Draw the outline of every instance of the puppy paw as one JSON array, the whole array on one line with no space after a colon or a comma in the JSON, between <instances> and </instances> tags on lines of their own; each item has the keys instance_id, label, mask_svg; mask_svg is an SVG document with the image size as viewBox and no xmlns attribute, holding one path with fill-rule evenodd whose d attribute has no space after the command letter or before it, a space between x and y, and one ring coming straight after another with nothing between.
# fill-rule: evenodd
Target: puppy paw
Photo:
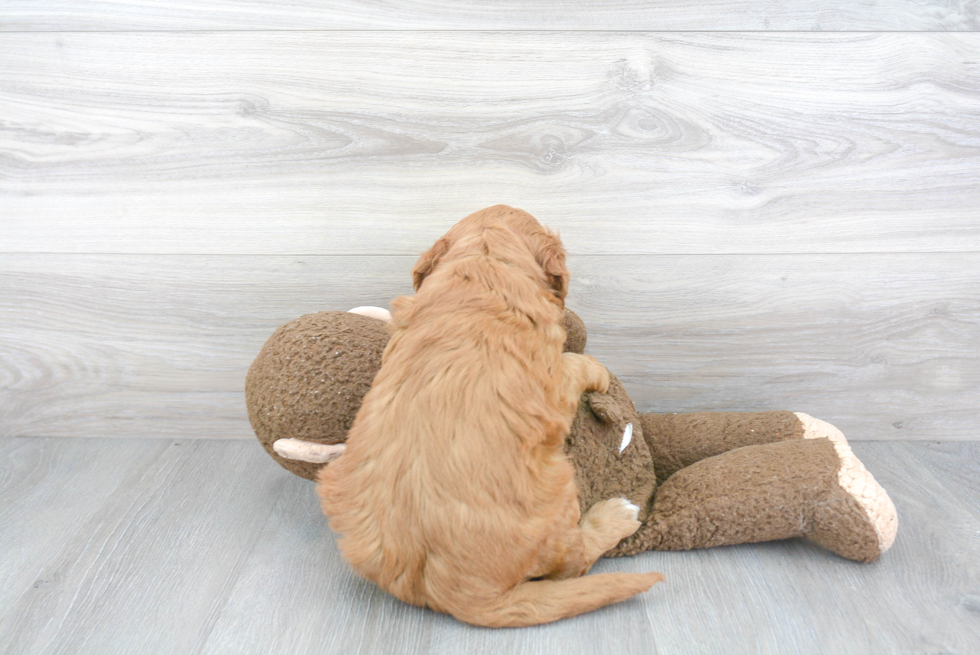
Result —
<instances>
[{"instance_id":1,"label":"puppy paw","mask_svg":"<svg viewBox=\"0 0 980 655\"><path fill-rule=\"evenodd\" d=\"M639 507L624 498L612 498L596 504L586 513L581 522L581 528L587 540L591 542L600 554L616 546L622 539L631 535L642 525L638 519Z\"/></svg>"},{"instance_id":2,"label":"puppy paw","mask_svg":"<svg viewBox=\"0 0 980 655\"><path fill-rule=\"evenodd\" d=\"M601 369L598 373L598 381L597 385L593 390L597 391L605 395L608 392L610 384L610 377L608 369L596 362Z\"/></svg>"},{"instance_id":3,"label":"puppy paw","mask_svg":"<svg viewBox=\"0 0 980 655\"><path fill-rule=\"evenodd\" d=\"M584 393L591 391L607 393L610 383L610 373L606 368L591 356L575 354L566 352L562 354L563 370L562 374L563 378L561 390L563 402L573 413Z\"/></svg>"},{"instance_id":4,"label":"puppy paw","mask_svg":"<svg viewBox=\"0 0 980 655\"><path fill-rule=\"evenodd\" d=\"M586 384L585 391L594 391L603 394L607 394L610 384L610 375L608 369L591 356L582 355L588 368L588 374Z\"/></svg>"}]
</instances>

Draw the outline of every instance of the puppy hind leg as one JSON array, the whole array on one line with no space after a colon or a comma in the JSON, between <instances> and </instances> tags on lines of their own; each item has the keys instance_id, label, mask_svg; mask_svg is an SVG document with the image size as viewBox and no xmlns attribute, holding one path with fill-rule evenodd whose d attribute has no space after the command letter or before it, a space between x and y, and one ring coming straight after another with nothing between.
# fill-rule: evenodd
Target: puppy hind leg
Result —
<instances>
[{"instance_id":1,"label":"puppy hind leg","mask_svg":"<svg viewBox=\"0 0 980 655\"><path fill-rule=\"evenodd\" d=\"M583 516L580 524L590 568L599 557L619 544L621 540L635 533L642 525L638 518L639 508L624 498L612 498L605 501L597 503Z\"/></svg>"},{"instance_id":2,"label":"puppy hind leg","mask_svg":"<svg viewBox=\"0 0 980 655\"><path fill-rule=\"evenodd\" d=\"M547 554L541 560L538 568L528 576L534 578L561 579L585 575L600 557L638 529L642 524L637 520L639 508L623 498L612 498L595 504L582 518L578 524L557 533L547 544L543 550Z\"/></svg>"}]
</instances>

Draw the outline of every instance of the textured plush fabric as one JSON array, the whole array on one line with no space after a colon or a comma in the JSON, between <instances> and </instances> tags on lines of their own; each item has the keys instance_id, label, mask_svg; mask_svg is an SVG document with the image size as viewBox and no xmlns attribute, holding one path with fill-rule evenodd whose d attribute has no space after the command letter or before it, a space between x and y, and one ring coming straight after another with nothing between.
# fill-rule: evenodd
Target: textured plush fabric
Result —
<instances>
[{"instance_id":1,"label":"textured plush fabric","mask_svg":"<svg viewBox=\"0 0 980 655\"><path fill-rule=\"evenodd\" d=\"M299 476L311 479L322 465L286 459L273 452L272 443L281 438L295 438L328 444L344 442L358 410L381 364L381 356L388 339L387 326L381 320L344 312L322 312L303 316L278 328L266 343L249 369L246 380L246 401L251 425L263 447L280 465Z\"/></svg>"},{"instance_id":2,"label":"textured plush fabric","mask_svg":"<svg viewBox=\"0 0 980 655\"><path fill-rule=\"evenodd\" d=\"M656 487L656 477L651 454L643 437L639 419L633 404L618 378L610 373L610 385L608 394L588 393L583 396L571 431L566 441L566 452L576 469L576 482L581 509L583 513L595 503L616 497L626 498L640 508L639 520L643 521L648 513ZM619 451L627 425L632 425L632 439L623 452Z\"/></svg>"},{"instance_id":3,"label":"textured plush fabric","mask_svg":"<svg viewBox=\"0 0 980 655\"><path fill-rule=\"evenodd\" d=\"M580 317L570 310L565 309L564 314L564 327L566 331L566 340L564 346L564 351L583 354L586 345L587 333L584 323Z\"/></svg>"},{"instance_id":4,"label":"textured plush fabric","mask_svg":"<svg viewBox=\"0 0 980 655\"><path fill-rule=\"evenodd\" d=\"M805 536L842 557L871 562L880 554L875 531L867 515L855 499L844 492L836 479L840 460L829 439L799 439L738 448L701 460L675 473L659 488L652 512L640 530L620 544L617 554L633 554L647 550L683 550Z\"/></svg>"},{"instance_id":5,"label":"textured plush fabric","mask_svg":"<svg viewBox=\"0 0 980 655\"><path fill-rule=\"evenodd\" d=\"M741 447L803 437L803 428L800 421L794 413L789 411L771 411L746 413L726 412L709 412L682 414L642 414L643 433L654 456L658 480L662 483L674 473L703 459Z\"/></svg>"}]
</instances>

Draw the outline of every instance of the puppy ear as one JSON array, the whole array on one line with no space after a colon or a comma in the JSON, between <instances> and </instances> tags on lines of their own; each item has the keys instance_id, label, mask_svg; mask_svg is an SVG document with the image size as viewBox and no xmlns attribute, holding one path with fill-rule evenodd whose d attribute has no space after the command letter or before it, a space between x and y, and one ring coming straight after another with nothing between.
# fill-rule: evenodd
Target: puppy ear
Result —
<instances>
[{"instance_id":1,"label":"puppy ear","mask_svg":"<svg viewBox=\"0 0 980 655\"><path fill-rule=\"evenodd\" d=\"M545 232L542 238L541 245L536 256L537 261L544 271L552 288L559 299L563 302L567 293L569 281L569 272L566 266L565 257L565 251L557 234Z\"/></svg>"},{"instance_id":2,"label":"puppy ear","mask_svg":"<svg viewBox=\"0 0 980 655\"><path fill-rule=\"evenodd\" d=\"M415 291L418 291L424 280L435 268L440 260L446 253L449 249L449 241L444 237L438 240L431 249L421 256L417 262L413 270L413 284Z\"/></svg>"}]
</instances>

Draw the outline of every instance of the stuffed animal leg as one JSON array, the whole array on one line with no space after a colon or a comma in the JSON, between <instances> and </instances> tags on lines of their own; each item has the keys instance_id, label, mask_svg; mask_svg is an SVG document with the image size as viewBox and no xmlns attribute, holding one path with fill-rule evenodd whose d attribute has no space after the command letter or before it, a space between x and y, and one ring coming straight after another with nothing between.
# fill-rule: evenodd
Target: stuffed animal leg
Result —
<instances>
[{"instance_id":1,"label":"stuffed animal leg","mask_svg":"<svg viewBox=\"0 0 980 655\"><path fill-rule=\"evenodd\" d=\"M615 555L628 555L647 550L681 550L798 537L805 537L845 558L872 562L893 544L897 529L897 514L889 497L853 453L843 435L834 426L804 414L785 412L748 413L640 414L644 437L650 446L660 484L651 510L640 530L616 548Z\"/></svg>"},{"instance_id":2,"label":"stuffed animal leg","mask_svg":"<svg viewBox=\"0 0 980 655\"><path fill-rule=\"evenodd\" d=\"M643 413L639 415L643 433L654 459L658 483L662 483L676 472L700 460L744 446L764 444L791 439L801 439L804 434L804 426L798 415L788 411L769 411L765 412L708 412L668 414Z\"/></svg>"}]
</instances>

